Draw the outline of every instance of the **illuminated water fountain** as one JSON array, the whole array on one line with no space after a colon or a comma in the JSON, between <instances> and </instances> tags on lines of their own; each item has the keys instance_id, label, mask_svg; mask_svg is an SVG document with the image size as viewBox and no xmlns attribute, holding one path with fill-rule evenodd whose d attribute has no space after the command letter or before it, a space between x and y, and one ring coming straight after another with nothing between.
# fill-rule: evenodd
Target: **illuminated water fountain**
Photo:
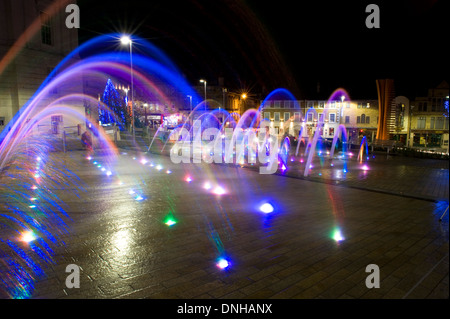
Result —
<instances>
[{"instance_id":1,"label":"illuminated water fountain","mask_svg":"<svg viewBox=\"0 0 450 319\"><path fill-rule=\"evenodd\" d=\"M2 256L0 290L12 298L28 298L32 296L34 288L34 280L45 277L45 269L53 260L53 249L64 244L60 236L66 235L70 228L70 217L66 210L65 199L54 195L53 189L69 189L73 197L85 189L76 172L68 171L68 167L77 167L71 164L68 156L52 156L51 152L62 148L55 148L56 143L66 147L64 131L59 134L48 134L40 129L56 114L64 118L64 124L73 127L80 127L84 132L86 123L93 133L96 152L102 151L102 163L95 161L90 153L85 160L94 165L113 182L114 173L111 169L118 154L117 149L94 113L87 117L83 106L89 105L91 111L98 108L103 124L116 123L120 128L125 126L122 119L115 117L112 108L98 99L96 94L85 94L77 83L81 83L80 74L94 86L101 87L111 78L118 82L130 82L129 55L116 52L97 54L99 49L104 47L104 43L115 39L118 35L108 35L96 38L79 47L58 65L39 89L1 133L2 143L0 147L0 189L1 203L0 225L9 231L2 232L0 240L0 252ZM165 103L168 99L153 82L156 78L171 84L186 94L195 94L168 59L151 45L143 40L135 41L148 56L135 55L134 60L134 74L136 87ZM138 202L145 200L143 194L135 192L132 196ZM72 57L82 55L83 59L73 62ZM57 100L53 98L56 88L60 96ZM143 74L152 74L152 79ZM79 137L77 143L81 147Z\"/></svg>"}]
</instances>

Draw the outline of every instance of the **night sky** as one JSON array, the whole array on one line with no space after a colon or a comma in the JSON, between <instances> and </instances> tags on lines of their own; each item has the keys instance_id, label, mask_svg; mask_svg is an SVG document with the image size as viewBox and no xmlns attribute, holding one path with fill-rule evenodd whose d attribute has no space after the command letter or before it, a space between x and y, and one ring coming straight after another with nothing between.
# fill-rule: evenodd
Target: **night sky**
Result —
<instances>
[{"instance_id":1,"label":"night sky","mask_svg":"<svg viewBox=\"0 0 450 319\"><path fill-rule=\"evenodd\" d=\"M406 0L388 1L318 1L198 0L107 1L101 0L90 1L79 0L81 15L80 44L95 35L113 32L128 32L147 39L167 54L192 84L197 86L199 78L206 78L211 85L220 77L224 77L226 86L236 91L243 90L266 95L276 88L287 88L299 99L327 98L335 89L342 87L347 90L351 98L377 98L375 80L379 78L394 78L397 95L405 95L410 98L426 95L427 89L449 78L447 34L448 25L449 1ZM366 29L366 5L374 3L380 7L380 29Z\"/></svg>"}]
</instances>

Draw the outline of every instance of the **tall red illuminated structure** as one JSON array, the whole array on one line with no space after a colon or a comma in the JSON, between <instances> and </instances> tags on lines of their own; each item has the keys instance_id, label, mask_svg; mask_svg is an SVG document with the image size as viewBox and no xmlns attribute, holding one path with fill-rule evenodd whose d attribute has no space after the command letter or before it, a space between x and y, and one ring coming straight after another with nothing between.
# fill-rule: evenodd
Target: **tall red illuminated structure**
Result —
<instances>
[{"instance_id":1,"label":"tall red illuminated structure","mask_svg":"<svg viewBox=\"0 0 450 319\"><path fill-rule=\"evenodd\" d=\"M380 79L376 81L378 94L379 110L379 117L378 121L377 134L376 138L379 140L389 140L389 135L391 123L391 112L392 108L391 105L395 97L394 80L390 79Z\"/></svg>"}]
</instances>

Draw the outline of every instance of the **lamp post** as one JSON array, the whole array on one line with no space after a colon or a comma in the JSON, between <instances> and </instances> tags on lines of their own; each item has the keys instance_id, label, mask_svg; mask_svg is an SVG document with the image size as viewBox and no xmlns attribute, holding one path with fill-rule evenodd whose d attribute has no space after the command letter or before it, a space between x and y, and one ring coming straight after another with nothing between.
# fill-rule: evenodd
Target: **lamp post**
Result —
<instances>
[{"instance_id":1,"label":"lamp post","mask_svg":"<svg viewBox=\"0 0 450 319\"><path fill-rule=\"evenodd\" d=\"M131 86L131 109L132 113L131 117L132 117L131 121L132 131L133 141L135 138L135 133L134 112L134 108L133 103L134 99L133 80L133 70L132 49L132 41L130 37L125 35L123 36L122 36L120 40L123 45L129 45L130 55L130 66Z\"/></svg>"},{"instance_id":2,"label":"lamp post","mask_svg":"<svg viewBox=\"0 0 450 319\"><path fill-rule=\"evenodd\" d=\"M148 124L147 113L148 103L144 103L143 105L144 109L145 119L145 125L147 128Z\"/></svg>"},{"instance_id":3,"label":"lamp post","mask_svg":"<svg viewBox=\"0 0 450 319\"><path fill-rule=\"evenodd\" d=\"M203 79L202 80L201 78L200 83L203 83L204 85L204 101L205 99L204 105L205 103L204 108L206 113L206 90L207 81Z\"/></svg>"},{"instance_id":4,"label":"lamp post","mask_svg":"<svg viewBox=\"0 0 450 319\"><path fill-rule=\"evenodd\" d=\"M187 95L188 99L189 97L190 105L190 111L189 115L188 119L189 117L189 123L191 127L192 125L192 116L193 118L192 109L192 97L191 95Z\"/></svg>"},{"instance_id":5,"label":"lamp post","mask_svg":"<svg viewBox=\"0 0 450 319\"><path fill-rule=\"evenodd\" d=\"M412 123L413 110L415 106L414 105L410 105L409 110L409 117L408 134L408 139L409 147L412 148L413 148L414 142L414 138L411 127Z\"/></svg>"}]
</instances>

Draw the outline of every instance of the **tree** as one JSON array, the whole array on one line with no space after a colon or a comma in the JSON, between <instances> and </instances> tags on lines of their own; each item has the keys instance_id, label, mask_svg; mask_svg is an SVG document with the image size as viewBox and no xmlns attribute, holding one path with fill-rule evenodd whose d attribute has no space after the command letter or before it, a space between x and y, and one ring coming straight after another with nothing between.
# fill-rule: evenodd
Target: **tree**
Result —
<instances>
[{"instance_id":1,"label":"tree","mask_svg":"<svg viewBox=\"0 0 450 319\"><path fill-rule=\"evenodd\" d=\"M99 121L103 124L110 124L116 123L122 131L126 122L126 118L125 105L120 95L115 88L111 80L108 78L101 100L104 105L100 104L98 108L99 112Z\"/></svg>"}]
</instances>

